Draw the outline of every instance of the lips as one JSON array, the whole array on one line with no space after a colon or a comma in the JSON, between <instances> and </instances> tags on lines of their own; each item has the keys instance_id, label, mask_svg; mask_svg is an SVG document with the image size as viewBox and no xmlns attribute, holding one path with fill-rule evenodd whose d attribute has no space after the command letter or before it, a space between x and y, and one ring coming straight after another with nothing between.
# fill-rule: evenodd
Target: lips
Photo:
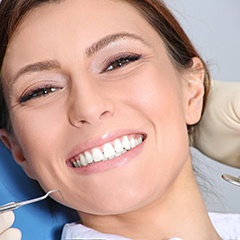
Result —
<instances>
[{"instance_id":1,"label":"lips","mask_svg":"<svg viewBox=\"0 0 240 240\"><path fill-rule=\"evenodd\" d=\"M115 139L114 141L108 142L99 147L95 147L86 151L80 153L68 160L68 165L74 168L80 168L88 166L88 165L96 163L110 160L120 156L133 149L140 145L144 140L144 136L141 134L137 134L133 135L126 135L120 138Z\"/></svg>"}]
</instances>

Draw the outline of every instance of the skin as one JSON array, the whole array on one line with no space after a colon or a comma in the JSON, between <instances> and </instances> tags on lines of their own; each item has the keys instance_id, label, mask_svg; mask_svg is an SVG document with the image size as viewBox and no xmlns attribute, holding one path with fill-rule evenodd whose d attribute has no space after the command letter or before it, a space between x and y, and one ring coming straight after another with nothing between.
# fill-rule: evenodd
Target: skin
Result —
<instances>
[{"instance_id":1,"label":"skin","mask_svg":"<svg viewBox=\"0 0 240 240\"><path fill-rule=\"evenodd\" d=\"M44 190L59 189L63 195L64 200L57 194L53 195L56 200L78 210L84 224L103 232L116 234L135 239L163 239L177 236L186 239L220 239L210 222L193 175L187 135L186 124L194 124L199 120L202 106L203 86L203 72L189 71L179 73L174 67L159 36L134 8L127 4L119 1L98 0L90 1L67 0L57 4L45 5L27 15L24 19L11 40L6 53L2 69L6 97L9 108L14 134L10 135L1 129L1 138L11 150L15 159L30 177L38 180ZM65 164L69 154L92 147L125 135L142 133L146 138L137 151L130 152L121 158L120 164L116 167L95 173L83 174ZM55 87L56 91L44 96L24 102L19 101L20 97L34 88L48 84ZM110 60L122 53L141 55L140 59L110 71L108 69ZM54 65L47 69L34 70L19 74L20 70L28 65L43 61L54 61ZM96 50L91 46L107 36L120 33L127 35L116 39ZM192 68L199 69L201 65L200 59L194 58Z\"/></svg>"}]
</instances>

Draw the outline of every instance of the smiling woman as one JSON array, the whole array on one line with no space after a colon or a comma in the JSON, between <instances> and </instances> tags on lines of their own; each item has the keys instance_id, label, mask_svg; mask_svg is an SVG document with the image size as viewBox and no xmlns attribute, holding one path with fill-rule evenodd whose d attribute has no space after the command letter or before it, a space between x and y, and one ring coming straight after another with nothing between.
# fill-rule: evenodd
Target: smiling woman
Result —
<instances>
[{"instance_id":1,"label":"smiling woman","mask_svg":"<svg viewBox=\"0 0 240 240\"><path fill-rule=\"evenodd\" d=\"M0 35L1 47L0 51L1 67L1 139L11 151L17 163L21 165L28 176L38 181L44 190L59 189L65 201L57 194L52 196L55 200L78 211L82 224L71 224L65 226L62 239L99 237L109 239L171 239L175 236L185 239L220 239L211 222L203 202L194 177L189 149L189 137L193 127L200 119L207 96L209 81L209 74L206 66L179 25L163 3L157 0L128 1L124 0L79 0L47 1L23 0L16 1L3 0L0 10L1 22Z\"/></svg>"}]
</instances>

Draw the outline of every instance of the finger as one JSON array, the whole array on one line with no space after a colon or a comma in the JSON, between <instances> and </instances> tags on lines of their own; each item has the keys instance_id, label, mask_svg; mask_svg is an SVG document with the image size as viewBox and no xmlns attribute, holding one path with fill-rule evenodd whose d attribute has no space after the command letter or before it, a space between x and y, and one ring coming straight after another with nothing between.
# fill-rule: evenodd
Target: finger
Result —
<instances>
[{"instance_id":1,"label":"finger","mask_svg":"<svg viewBox=\"0 0 240 240\"><path fill-rule=\"evenodd\" d=\"M11 210L10 212L8 212L0 214L0 234L6 230L6 229L10 228L14 221L15 217L14 218L14 214Z\"/></svg>"},{"instance_id":2,"label":"finger","mask_svg":"<svg viewBox=\"0 0 240 240\"><path fill-rule=\"evenodd\" d=\"M11 228L7 230L4 233L0 234L0 240L21 240L22 235L20 230L15 228Z\"/></svg>"}]
</instances>

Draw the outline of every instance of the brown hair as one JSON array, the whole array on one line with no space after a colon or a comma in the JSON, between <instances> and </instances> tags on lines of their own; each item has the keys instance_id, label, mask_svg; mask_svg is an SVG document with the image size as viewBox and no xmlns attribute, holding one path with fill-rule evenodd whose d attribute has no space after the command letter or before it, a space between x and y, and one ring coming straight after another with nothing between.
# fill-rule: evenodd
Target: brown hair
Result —
<instances>
[{"instance_id":1,"label":"brown hair","mask_svg":"<svg viewBox=\"0 0 240 240\"><path fill-rule=\"evenodd\" d=\"M189 39L173 15L161 0L120 0L128 3L136 8L158 33L163 40L169 55L174 65L178 71L187 70L191 68L192 64L192 58L197 57L201 59L205 73L204 81L205 93L203 104L203 111L205 106L210 84L210 79L209 72L206 65L197 52ZM2 0L0 7L0 69L1 69L5 53L9 42L20 22L27 13L33 9L43 4L49 4L62 1L60 0ZM4 97L1 75L0 73L0 128L4 128L8 131L11 131L11 126L8 109ZM188 126L189 133L193 132L193 126Z\"/></svg>"}]
</instances>

